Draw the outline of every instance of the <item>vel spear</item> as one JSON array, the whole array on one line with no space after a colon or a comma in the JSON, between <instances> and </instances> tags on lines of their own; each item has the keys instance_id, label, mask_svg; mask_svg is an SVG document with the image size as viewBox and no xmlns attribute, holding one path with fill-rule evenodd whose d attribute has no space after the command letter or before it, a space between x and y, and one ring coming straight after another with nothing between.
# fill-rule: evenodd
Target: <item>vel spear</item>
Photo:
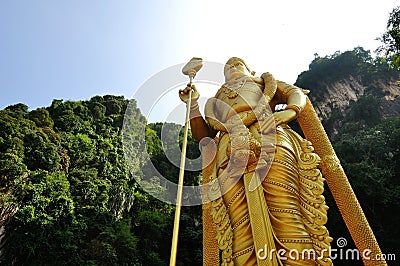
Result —
<instances>
[{"instance_id":1,"label":"vel spear","mask_svg":"<svg viewBox=\"0 0 400 266\"><path fill-rule=\"evenodd\" d=\"M170 261L170 266L175 266L176 264L177 247L179 230L180 216L182 201L182 196L184 173L186 157L187 143L188 131L190 116L190 109L192 97L192 90L191 88L193 79L202 66L202 58L193 57L182 69L183 74L188 75L190 79L188 86L190 89L189 91L187 105L185 121L184 134L182 148L178 186L177 195L175 215L171 250Z\"/></svg>"}]
</instances>

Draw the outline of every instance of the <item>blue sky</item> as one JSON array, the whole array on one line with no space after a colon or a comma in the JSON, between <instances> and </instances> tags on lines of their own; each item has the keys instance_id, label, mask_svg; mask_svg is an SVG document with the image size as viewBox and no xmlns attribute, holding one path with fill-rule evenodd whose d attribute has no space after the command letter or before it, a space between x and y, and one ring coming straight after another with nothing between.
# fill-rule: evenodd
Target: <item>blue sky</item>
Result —
<instances>
[{"instance_id":1,"label":"blue sky","mask_svg":"<svg viewBox=\"0 0 400 266\"><path fill-rule=\"evenodd\" d=\"M50 105L53 99L75 100L88 99L94 95L115 94L130 97L144 82L158 72L170 66L185 62L195 55L208 60L223 63L231 56L241 56L259 73L269 71L279 79L294 83L298 74L307 69L315 54L326 55L360 46L373 51L380 43L374 40L384 32L389 13L400 2L392 0L371 1L319 0L297 1L293 0L271 1L195 1L163 0L138 1L70 0L66 1L46 0L1 0L0 5L0 108L20 102L27 104L32 109Z\"/></svg>"},{"instance_id":2,"label":"blue sky","mask_svg":"<svg viewBox=\"0 0 400 266\"><path fill-rule=\"evenodd\" d=\"M115 94L131 96L134 89L154 73L168 65L166 54L176 53L171 44L172 39L176 40L176 35L183 27L175 29L176 24L174 16L184 12L184 6L176 3L166 5L167 1L75 1L13 0L0 2L0 85L1 91L0 108L22 101L32 108L49 105L53 98L70 99L87 99L96 94ZM167 10L174 10L174 14L169 14Z\"/></svg>"}]
</instances>

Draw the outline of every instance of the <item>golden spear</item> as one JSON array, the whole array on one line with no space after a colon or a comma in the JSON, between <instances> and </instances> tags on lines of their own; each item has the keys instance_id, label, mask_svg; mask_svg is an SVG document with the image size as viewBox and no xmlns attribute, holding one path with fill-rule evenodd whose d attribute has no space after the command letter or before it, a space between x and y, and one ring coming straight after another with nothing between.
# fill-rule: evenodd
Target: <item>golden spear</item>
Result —
<instances>
[{"instance_id":1,"label":"golden spear","mask_svg":"<svg viewBox=\"0 0 400 266\"><path fill-rule=\"evenodd\" d=\"M308 97L307 102L305 107L298 118L298 121L307 140L311 141L316 152L321 158L321 163L320 167L341 214L347 226L356 246L362 257L364 265L387 265L382 256L382 254L372 230L363 212L337 156L319 119ZM383 259L378 261L376 258Z\"/></svg>"},{"instance_id":2,"label":"golden spear","mask_svg":"<svg viewBox=\"0 0 400 266\"><path fill-rule=\"evenodd\" d=\"M186 113L185 121L184 134L182 148L178 186L177 195L175 215L174 222L173 234L170 259L170 266L176 266L176 260L178 240L179 228L181 207L182 203L182 195L184 174L185 164L186 159L187 141L189 124L190 116L190 111L192 92L190 88L188 97ZM188 75L190 80L188 85L191 89L192 81L196 74L202 67L202 59L194 57L184 66L182 70L183 74Z\"/></svg>"}]
</instances>

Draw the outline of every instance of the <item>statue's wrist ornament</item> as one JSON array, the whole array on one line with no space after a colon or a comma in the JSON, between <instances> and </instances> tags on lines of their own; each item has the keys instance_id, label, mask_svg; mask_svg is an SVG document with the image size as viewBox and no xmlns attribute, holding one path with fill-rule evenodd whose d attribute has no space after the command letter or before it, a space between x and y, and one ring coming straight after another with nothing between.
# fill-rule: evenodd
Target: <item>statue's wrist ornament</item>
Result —
<instances>
[{"instance_id":1,"label":"statue's wrist ornament","mask_svg":"<svg viewBox=\"0 0 400 266\"><path fill-rule=\"evenodd\" d=\"M285 109L286 110L292 110L296 112L296 117L300 116L299 115L302 110L303 109L299 106L294 104L289 104L291 105L287 105Z\"/></svg>"},{"instance_id":2,"label":"statue's wrist ornament","mask_svg":"<svg viewBox=\"0 0 400 266\"><path fill-rule=\"evenodd\" d=\"M197 100L192 99L190 109L190 111L195 111L199 109L199 105L197 101Z\"/></svg>"}]
</instances>

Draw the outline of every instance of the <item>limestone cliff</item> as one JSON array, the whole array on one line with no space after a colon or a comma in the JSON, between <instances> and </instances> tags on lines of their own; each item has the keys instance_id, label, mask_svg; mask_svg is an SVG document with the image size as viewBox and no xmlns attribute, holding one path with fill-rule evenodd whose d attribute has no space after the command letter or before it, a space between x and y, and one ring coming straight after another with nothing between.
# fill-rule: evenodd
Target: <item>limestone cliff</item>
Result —
<instances>
[{"instance_id":1,"label":"limestone cliff","mask_svg":"<svg viewBox=\"0 0 400 266\"><path fill-rule=\"evenodd\" d=\"M398 82L400 79L400 71L389 67L388 63L380 58L373 58L369 52L360 47L357 47L352 50L344 52L337 52L332 55L321 57L316 53L314 60L309 64L309 69L301 73L298 77L295 85L310 90L309 96L315 108L327 131L328 135L334 135L340 133L340 129L350 126L355 130L370 127L380 122L382 118L400 115L400 87Z\"/></svg>"},{"instance_id":2,"label":"limestone cliff","mask_svg":"<svg viewBox=\"0 0 400 266\"><path fill-rule=\"evenodd\" d=\"M319 91L316 97L313 92L318 88L310 88L310 92L309 96L321 120L325 120L331 117L332 111L336 109L336 110L345 115L351 103L357 102L360 97L364 95L373 95L374 97L379 99L380 105L378 111L381 117L396 116L400 115L400 88L395 77L391 77L390 79L379 79L366 83L362 81L362 78L350 76L348 78L339 80L334 82L321 82L318 91Z\"/></svg>"}]
</instances>

